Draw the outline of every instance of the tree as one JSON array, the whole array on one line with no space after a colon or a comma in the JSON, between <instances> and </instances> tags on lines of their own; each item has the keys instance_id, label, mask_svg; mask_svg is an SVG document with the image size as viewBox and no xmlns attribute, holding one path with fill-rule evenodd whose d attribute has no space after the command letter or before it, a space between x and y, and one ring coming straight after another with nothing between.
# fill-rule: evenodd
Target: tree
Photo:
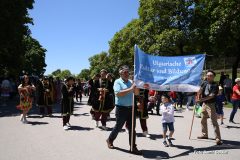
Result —
<instances>
[{"instance_id":1,"label":"tree","mask_svg":"<svg viewBox=\"0 0 240 160\"><path fill-rule=\"evenodd\" d=\"M67 70L62 70L60 75L58 76L62 79L66 78L72 75L70 71L70 70L65 69Z\"/></svg>"},{"instance_id":2,"label":"tree","mask_svg":"<svg viewBox=\"0 0 240 160\"><path fill-rule=\"evenodd\" d=\"M237 75L237 69L239 64L240 58L240 26L239 28L240 22L240 4L238 0L218 0L214 1L200 0L201 1L196 1L195 6L195 12L198 19L194 19L197 21L195 27L200 31L199 34L203 38L208 40L211 47L211 52L216 58L234 56L235 60L232 65L232 79L234 80ZM204 26L201 25L202 22L204 22Z\"/></svg>"},{"instance_id":3,"label":"tree","mask_svg":"<svg viewBox=\"0 0 240 160\"><path fill-rule=\"evenodd\" d=\"M24 35L29 35L30 31L27 25L28 24L32 24L32 20L28 15L28 9L32 9L33 7L34 0L13 0L9 1L5 0L0 0L0 35L0 73L3 73L3 70L6 70L10 72L10 74L17 74L21 71L25 52L23 42L24 44Z\"/></svg>"},{"instance_id":4,"label":"tree","mask_svg":"<svg viewBox=\"0 0 240 160\"><path fill-rule=\"evenodd\" d=\"M64 79L70 76L73 76L70 71L70 70L67 69L63 70L57 69L57 70L52 72L50 75L51 76L55 76L61 78L59 79Z\"/></svg>"},{"instance_id":5,"label":"tree","mask_svg":"<svg viewBox=\"0 0 240 160\"><path fill-rule=\"evenodd\" d=\"M95 74L100 73L101 68L102 69L106 69L108 72L112 72L113 71L112 64L111 60L108 53L106 52L102 52L100 53L95 55L89 58L90 66L90 77L94 76Z\"/></svg>"},{"instance_id":6,"label":"tree","mask_svg":"<svg viewBox=\"0 0 240 160\"><path fill-rule=\"evenodd\" d=\"M23 60L23 69L29 73L34 74L40 76L41 76L44 74L46 65L45 62L45 55L46 49L43 48L38 41L30 36L25 36L24 39L25 52Z\"/></svg>"},{"instance_id":7,"label":"tree","mask_svg":"<svg viewBox=\"0 0 240 160\"><path fill-rule=\"evenodd\" d=\"M56 69L58 70L52 72L52 75L56 77L57 77L61 74L61 70L60 69Z\"/></svg>"},{"instance_id":8,"label":"tree","mask_svg":"<svg viewBox=\"0 0 240 160\"><path fill-rule=\"evenodd\" d=\"M186 54L190 52L196 52L190 48L191 42L190 32L189 27L191 23L192 19L193 7L193 0L177 0L173 1L165 0L140 0L139 15L141 21L142 27L141 40L145 40L140 44L140 48L141 48L146 52L151 53L155 53L159 55L181 55Z\"/></svg>"},{"instance_id":9,"label":"tree","mask_svg":"<svg viewBox=\"0 0 240 160\"><path fill-rule=\"evenodd\" d=\"M85 81L89 80L91 78L90 75L90 70L88 69L85 69L81 70L81 71L77 76L77 78L82 79Z\"/></svg>"},{"instance_id":10,"label":"tree","mask_svg":"<svg viewBox=\"0 0 240 160\"><path fill-rule=\"evenodd\" d=\"M109 49L109 60L110 58L109 64L110 66L113 70L114 75L117 76L118 74L118 68L122 65L127 65L131 68L129 69L133 69L134 48L134 45L140 43L139 35L141 31L140 25L140 21L137 19L135 19L130 22L122 29L118 32L117 32L109 43L110 48Z\"/></svg>"}]
</instances>

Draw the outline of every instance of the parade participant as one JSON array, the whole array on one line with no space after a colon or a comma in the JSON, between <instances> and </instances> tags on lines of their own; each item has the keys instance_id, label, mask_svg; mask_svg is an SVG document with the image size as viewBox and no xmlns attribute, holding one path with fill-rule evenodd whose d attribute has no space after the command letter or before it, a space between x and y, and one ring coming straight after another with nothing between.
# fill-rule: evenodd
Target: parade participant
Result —
<instances>
[{"instance_id":1,"label":"parade participant","mask_svg":"<svg viewBox=\"0 0 240 160\"><path fill-rule=\"evenodd\" d=\"M53 77L49 77L49 81L50 91L50 96L52 104L51 106L50 104L50 109L51 111L50 112L52 113L52 106L55 102L55 96L56 92L54 84L54 80Z\"/></svg>"},{"instance_id":2,"label":"parade participant","mask_svg":"<svg viewBox=\"0 0 240 160\"><path fill-rule=\"evenodd\" d=\"M100 74L97 74L93 76L92 79L91 78L88 82L90 87L90 93L88 101L88 105L92 105L92 103L95 97L95 93L98 91L96 89L100 86L96 86L99 84L99 80L101 76ZM94 111L93 107L92 109L91 107L90 113L92 117L93 120L95 120Z\"/></svg>"},{"instance_id":3,"label":"parade participant","mask_svg":"<svg viewBox=\"0 0 240 160\"><path fill-rule=\"evenodd\" d=\"M223 83L224 87L224 94L227 102L231 102L232 88L232 79L230 79L228 74L227 74L225 79Z\"/></svg>"},{"instance_id":4,"label":"parade participant","mask_svg":"<svg viewBox=\"0 0 240 160\"><path fill-rule=\"evenodd\" d=\"M235 123L233 120L238 108L240 107L240 78L236 78L235 80L236 84L234 85L233 90L232 99L231 97L233 107L232 112L231 111L229 122L231 123Z\"/></svg>"},{"instance_id":5,"label":"parade participant","mask_svg":"<svg viewBox=\"0 0 240 160\"><path fill-rule=\"evenodd\" d=\"M29 78L27 75L24 75L22 81L22 83L18 86L18 90L20 97L20 104L16 107L21 110L22 110L23 113L21 114L20 119L21 122L26 123L28 122L26 118L26 116L29 111L32 107L33 95L33 91L36 89L34 85L30 83Z\"/></svg>"},{"instance_id":6,"label":"parade participant","mask_svg":"<svg viewBox=\"0 0 240 160\"><path fill-rule=\"evenodd\" d=\"M175 91L171 91L170 90L169 95L173 103L175 110L177 110L177 93Z\"/></svg>"},{"instance_id":7,"label":"parade participant","mask_svg":"<svg viewBox=\"0 0 240 160\"><path fill-rule=\"evenodd\" d=\"M113 106L115 104L114 99L115 99L113 87L115 79L112 74L113 73L108 73L106 76L106 77L109 82L109 90L110 88L109 93L109 98L110 96L113 101ZM110 118L110 114L111 110L110 112L109 110L107 118L109 121L111 117ZM112 109L114 109L113 107Z\"/></svg>"},{"instance_id":8,"label":"parade participant","mask_svg":"<svg viewBox=\"0 0 240 160\"><path fill-rule=\"evenodd\" d=\"M82 96L83 88L81 82L80 78L79 80L78 78L77 81L75 85L75 90L76 94L75 92L76 101L78 102L78 97L80 100L81 103L82 101Z\"/></svg>"},{"instance_id":9,"label":"parade participant","mask_svg":"<svg viewBox=\"0 0 240 160\"><path fill-rule=\"evenodd\" d=\"M190 108L190 104L192 103L194 107L195 103L195 94L197 93L193 92L188 92L186 93L187 99L186 109L188 112Z\"/></svg>"},{"instance_id":10,"label":"parade participant","mask_svg":"<svg viewBox=\"0 0 240 160\"><path fill-rule=\"evenodd\" d=\"M74 99L73 101L74 93L74 88L73 86L74 82L74 78L70 76L66 79L66 83L62 86L62 91L61 89L62 95L61 109L62 113L63 127L64 130L68 130L70 126L69 120L70 122L70 116L73 112L74 106Z\"/></svg>"},{"instance_id":11,"label":"parade participant","mask_svg":"<svg viewBox=\"0 0 240 160\"><path fill-rule=\"evenodd\" d=\"M206 76L207 74L207 81L206 81L202 84L198 94L198 97L196 102L203 102L202 107L202 117L201 121L202 131L202 135L196 138L201 139L208 139L208 135L207 122L208 117L210 117L212 121L214 128L216 143L217 145L221 145L222 144L219 126L217 120L216 107L215 109L216 103L216 97L218 93L218 86L216 82L214 82L215 75L216 75L214 71L210 70L208 70Z\"/></svg>"},{"instance_id":12,"label":"parade participant","mask_svg":"<svg viewBox=\"0 0 240 160\"><path fill-rule=\"evenodd\" d=\"M156 114L159 115L160 115L160 111L159 113L160 109L160 104L162 103L161 100L161 96L162 96L164 92L162 91L156 91L154 97L155 97L157 101L156 108Z\"/></svg>"},{"instance_id":13,"label":"parade participant","mask_svg":"<svg viewBox=\"0 0 240 160\"><path fill-rule=\"evenodd\" d=\"M54 81L55 89L56 93L55 91L55 97L56 99L55 100L57 104L60 104L61 100L61 93L62 83L59 77L57 77L55 83Z\"/></svg>"},{"instance_id":14,"label":"parade participant","mask_svg":"<svg viewBox=\"0 0 240 160\"><path fill-rule=\"evenodd\" d=\"M41 83L38 84L38 101L37 103L40 109L41 118L42 117L44 117L45 113L45 108L47 108L47 114L50 116L52 116L52 104L51 91L52 88L50 84L49 85L48 77L44 77Z\"/></svg>"},{"instance_id":15,"label":"parade participant","mask_svg":"<svg viewBox=\"0 0 240 160\"><path fill-rule=\"evenodd\" d=\"M221 121L221 125L225 124L223 122L223 115L224 117L223 109L223 105L225 98L223 94L223 89L220 85L219 87L219 91L218 94L216 98L216 110L218 117L218 119L219 117Z\"/></svg>"},{"instance_id":16,"label":"parade participant","mask_svg":"<svg viewBox=\"0 0 240 160\"><path fill-rule=\"evenodd\" d=\"M137 149L137 147L135 143L136 139L135 123L135 117L133 124L132 124L132 113L133 93L135 89L135 85L129 78L129 68L126 66L122 66L119 70L120 78L115 81L114 84L115 99L116 111L116 124L110 134L107 140L107 145L109 149L114 149L113 141L115 140L118 134L121 130L125 123L126 122L128 127L130 128L129 133L129 143L131 147L131 143L132 145L133 147L132 151L130 148L130 152L139 155L143 153ZM131 140L132 130L132 126L133 125L133 144Z\"/></svg>"},{"instance_id":17,"label":"parade participant","mask_svg":"<svg viewBox=\"0 0 240 160\"><path fill-rule=\"evenodd\" d=\"M139 118L141 127L143 132L143 135L148 138L150 138L150 136L148 132L147 122L148 116L148 98L149 90L145 89L140 89L139 92L139 94L135 96L136 98L136 103L135 105L137 109L137 117ZM143 107L138 107L141 105Z\"/></svg>"},{"instance_id":18,"label":"parade participant","mask_svg":"<svg viewBox=\"0 0 240 160\"><path fill-rule=\"evenodd\" d=\"M114 108L113 99L114 98L110 95L110 91L113 90L112 87L111 83L110 81L106 79L107 71L104 69L103 68L100 72L101 77L99 80L95 81L95 86L94 84L93 89L95 91L93 94L92 103L92 107L94 111L94 116L96 123L96 127L98 127L100 118L101 116L101 119L102 129L107 130L106 124L107 120L108 113Z\"/></svg>"},{"instance_id":19,"label":"parade participant","mask_svg":"<svg viewBox=\"0 0 240 160\"><path fill-rule=\"evenodd\" d=\"M162 115L162 119L163 135L163 143L165 147L172 146L173 146L172 142L172 138L174 131L174 107L172 103L171 102L170 98L167 94L163 94L161 98L162 102L162 106L161 104L160 109ZM170 132L168 138L166 135L168 128ZM167 142L166 140L168 140L168 144Z\"/></svg>"}]
</instances>

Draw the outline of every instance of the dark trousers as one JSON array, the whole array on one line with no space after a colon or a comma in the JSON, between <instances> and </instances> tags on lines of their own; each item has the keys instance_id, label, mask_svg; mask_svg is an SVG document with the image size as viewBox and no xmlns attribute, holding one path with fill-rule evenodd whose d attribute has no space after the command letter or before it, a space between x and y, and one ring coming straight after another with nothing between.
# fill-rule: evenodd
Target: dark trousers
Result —
<instances>
[{"instance_id":1,"label":"dark trousers","mask_svg":"<svg viewBox=\"0 0 240 160\"><path fill-rule=\"evenodd\" d=\"M77 102L79 97L80 99L80 103L82 100L82 93L83 92L80 91L76 92L76 100Z\"/></svg>"},{"instance_id":2,"label":"dark trousers","mask_svg":"<svg viewBox=\"0 0 240 160\"><path fill-rule=\"evenodd\" d=\"M232 99L232 103L233 107L232 111L230 115L230 121L233 121L235 115L237 111L240 106L240 100L236 100Z\"/></svg>"},{"instance_id":3,"label":"dark trousers","mask_svg":"<svg viewBox=\"0 0 240 160\"><path fill-rule=\"evenodd\" d=\"M100 112L94 112L94 116L96 121L99 121L101 116L101 120L102 126L106 126L107 119L108 115L108 113Z\"/></svg>"},{"instance_id":4,"label":"dark trousers","mask_svg":"<svg viewBox=\"0 0 240 160\"><path fill-rule=\"evenodd\" d=\"M52 106L41 106L40 109L40 114L43 115L45 114L45 107L47 109L47 113L48 115L52 114Z\"/></svg>"},{"instance_id":5,"label":"dark trousers","mask_svg":"<svg viewBox=\"0 0 240 160\"><path fill-rule=\"evenodd\" d=\"M232 89L228 87L224 87L224 94L227 102L231 102L231 99Z\"/></svg>"},{"instance_id":6,"label":"dark trousers","mask_svg":"<svg viewBox=\"0 0 240 160\"><path fill-rule=\"evenodd\" d=\"M132 108L130 108L122 106L117 106L116 109L116 124L113 129L109 136L109 141L113 142L116 138L118 134L121 130L125 123L126 121L126 124L129 128L129 143L131 147L131 142L132 126ZM133 142L133 146L136 146L135 141L136 141L136 137L135 124L136 124L135 115L134 116L134 124Z\"/></svg>"},{"instance_id":7,"label":"dark trousers","mask_svg":"<svg viewBox=\"0 0 240 160\"><path fill-rule=\"evenodd\" d=\"M143 132L148 131L147 124L146 120L147 121L148 120L139 118L140 124ZM125 126L128 130L132 129L130 128L129 127L127 124L126 122Z\"/></svg>"},{"instance_id":8,"label":"dark trousers","mask_svg":"<svg viewBox=\"0 0 240 160\"><path fill-rule=\"evenodd\" d=\"M68 122L69 124L70 119L70 115L65 115L67 116L62 116L63 122L63 126L65 126Z\"/></svg>"}]
</instances>

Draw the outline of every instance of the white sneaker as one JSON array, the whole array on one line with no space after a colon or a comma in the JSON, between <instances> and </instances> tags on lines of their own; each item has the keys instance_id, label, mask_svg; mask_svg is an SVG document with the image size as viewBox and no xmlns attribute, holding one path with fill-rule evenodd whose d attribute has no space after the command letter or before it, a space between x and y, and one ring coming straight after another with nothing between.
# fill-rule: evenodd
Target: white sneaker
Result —
<instances>
[{"instance_id":1,"label":"white sneaker","mask_svg":"<svg viewBox=\"0 0 240 160\"><path fill-rule=\"evenodd\" d=\"M129 131L125 126L125 131L128 135Z\"/></svg>"},{"instance_id":2,"label":"white sneaker","mask_svg":"<svg viewBox=\"0 0 240 160\"><path fill-rule=\"evenodd\" d=\"M96 121L95 124L96 127L99 127L99 121Z\"/></svg>"},{"instance_id":3,"label":"white sneaker","mask_svg":"<svg viewBox=\"0 0 240 160\"><path fill-rule=\"evenodd\" d=\"M21 114L20 117L20 121L23 122L23 114Z\"/></svg>"},{"instance_id":4,"label":"white sneaker","mask_svg":"<svg viewBox=\"0 0 240 160\"><path fill-rule=\"evenodd\" d=\"M64 131L65 130L68 130L69 129L67 125L63 126Z\"/></svg>"},{"instance_id":5,"label":"white sneaker","mask_svg":"<svg viewBox=\"0 0 240 160\"><path fill-rule=\"evenodd\" d=\"M105 130L109 129L105 126L100 127L104 130Z\"/></svg>"},{"instance_id":6,"label":"white sneaker","mask_svg":"<svg viewBox=\"0 0 240 160\"><path fill-rule=\"evenodd\" d=\"M150 138L150 134L149 136L148 131L144 131L143 134L145 137Z\"/></svg>"},{"instance_id":7,"label":"white sneaker","mask_svg":"<svg viewBox=\"0 0 240 160\"><path fill-rule=\"evenodd\" d=\"M23 123L26 124L29 122L26 118L25 116L23 119Z\"/></svg>"}]
</instances>

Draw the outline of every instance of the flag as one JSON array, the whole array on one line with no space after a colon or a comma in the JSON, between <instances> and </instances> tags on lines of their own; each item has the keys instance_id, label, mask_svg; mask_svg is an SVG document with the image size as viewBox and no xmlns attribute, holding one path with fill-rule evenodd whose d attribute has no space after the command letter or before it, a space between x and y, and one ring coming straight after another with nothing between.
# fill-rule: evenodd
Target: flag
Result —
<instances>
[{"instance_id":1,"label":"flag","mask_svg":"<svg viewBox=\"0 0 240 160\"><path fill-rule=\"evenodd\" d=\"M135 45L134 66L135 64L134 71L134 81L138 89L139 88L144 88L161 91L166 91L189 92L196 92L200 89L201 77L203 69L205 58L205 54L201 54L182 56L155 56L145 53Z\"/></svg>"}]
</instances>

